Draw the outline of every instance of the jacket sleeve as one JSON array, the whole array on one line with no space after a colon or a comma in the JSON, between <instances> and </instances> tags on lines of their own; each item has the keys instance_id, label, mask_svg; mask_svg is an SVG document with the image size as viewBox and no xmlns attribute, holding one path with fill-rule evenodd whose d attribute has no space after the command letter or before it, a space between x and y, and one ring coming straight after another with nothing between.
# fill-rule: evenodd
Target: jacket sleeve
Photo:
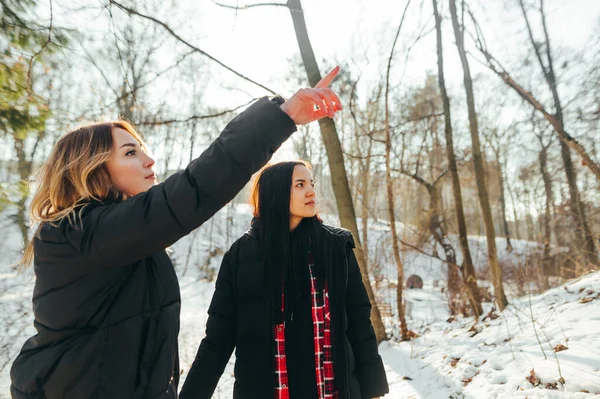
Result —
<instances>
[{"instance_id":1,"label":"jacket sleeve","mask_svg":"<svg viewBox=\"0 0 600 399\"><path fill-rule=\"evenodd\" d=\"M266 164L276 150L296 129L293 120L276 105L265 97L258 101L231 121L217 139L196 159L183 170L171 176L146 192L139 194L120 203L94 208L83 219L83 225L80 231L74 231L69 240L77 249L97 264L112 266L127 265L165 249L182 237L201 225L232 199L250 179L253 174Z\"/></svg>"},{"instance_id":2,"label":"jacket sleeve","mask_svg":"<svg viewBox=\"0 0 600 399\"><path fill-rule=\"evenodd\" d=\"M378 347L375 333L370 318L371 305L364 285L358 263L351 246L347 244L348 274L348 282L346 302L346 306L348 321L348 326L346 334L354 353L356 365L355 371L360 385L362 399L379 397L389 392L388 384L383 362L378 352Z\"/></svg>"},{"instance_id":3,"label":"jacket sleeve","mask_svg":"<svg viewBox=\"0 0 600 399\"><path fill-rule=\"evenodd\" d=\"M179 396L182 399L210 399L227 364L235 347L236 325L236 304L234 292L234 276L231 256L232 248L224 256L215 285L215 290L208 311L209 315L206 326L206 335L199 347L197 354L188 374Z\"/></svg>"}]
</instances>

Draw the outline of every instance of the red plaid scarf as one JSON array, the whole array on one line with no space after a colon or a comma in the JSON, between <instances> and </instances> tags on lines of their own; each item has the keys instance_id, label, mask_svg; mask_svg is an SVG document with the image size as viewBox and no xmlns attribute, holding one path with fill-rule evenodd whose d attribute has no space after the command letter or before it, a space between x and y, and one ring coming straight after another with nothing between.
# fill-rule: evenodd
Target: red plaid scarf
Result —
<instances>
[{"instance_id":1,"label":"red plaid scarf","mask_svg":"<svg viewBox=\"0 0 600 399\"><path fill-rule=\"evenodd\" d=\"M289 390L287 368L285 349L285 323L274 325L275 349L275 399L290 399ZM283 289L282 292L282 312L284 312L284 300Z\"/></svg>"},{"instance_id":2,"label":"red plaid scarf","mask_svg":"<svg viewBox=\"0 0 600 399\"><path fill-rule=\"evenodd\" d=\"M334 387L334 376L333 357L331 341L331 324L328 291L325 283L322 291L317 291L316 276L313 254L309 251L309 268L311 285L312 313L314 337L316 379L319 399L338 399L338 393ZM276 350L275 357L276 366L275 373L276 380L275 387L275 399L290 399L285 348L285 323L274 326L274 333ZM282 294L282 312L284 304Z\"/></svg>"}]
</instances>

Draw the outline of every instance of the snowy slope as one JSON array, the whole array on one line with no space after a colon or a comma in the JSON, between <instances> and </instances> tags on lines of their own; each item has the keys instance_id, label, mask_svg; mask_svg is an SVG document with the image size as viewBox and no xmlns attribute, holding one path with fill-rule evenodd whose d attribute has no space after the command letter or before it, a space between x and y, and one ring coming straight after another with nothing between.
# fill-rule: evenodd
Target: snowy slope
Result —
<instances>
[{"instance_id":1,"label":"snowy slope","mask_svg":"<svg viewBox=\"0 0 600 399\"><path fill-rule=\"evenodd\" d=\"M494 398L533 397L556 398L581 398L600 393L600 273L596 272L537 296L510 299L511 304L502 314L497 313L474 326L472 318L449 322L439 317L426 326L408 322L412 329L422 334L420 338L410 342L396 343L391 342L383 343L380 349L387 365L393 398ZM569 349L554 353L553 349L562 344ZM489 313L491 305L484 308Z\"/></svg>"},{"instance_id":2,"label":"snowy slope","mask_svg":"<svg viewBox=\"0 0 600 399\"><path fill-rule=\"evenodd\" d=\"M511 304L498 318L477 323L474 331L469 331L474 320L460 318L450 323L443 292L433 286L433 280L444 281L446 268L443 262L413 251L406 251L403 255L407 275L414 273L421 275L425 282L424 290L406 290L411 309L408 319L409 328L420 334L420 338L410 342L385 342L379 347L385 362L391 391L387 398L503 398L516 397L581 398L600 393L600 273L592 274L537 296L517 298L509 297ZM173 246L172 256L179 276L182 295L180 358L185 377L203 335L207 309L214 289L214 282L208 281L217 270L224 252L249 226L250 211L247 205L225 207L209 222ZM0 310L0 398L8 397L9 367L25 339L33 333L30 299L33 285L32 273L18 274L8 266L17 259L20 239L19 233L10 220L0 216ZM385 225L372 222L370 226L369 253L372 259L378 259L388 282L394 280L395 268L388 243L389 233ZM231 398L233 378L232 358L215 393L215 398ZM486 264L485 241L481 237L469 237L478 264ZM500 252L500 256L516 263L534 244L523 242L515 244L516 250L511 254ZM381 287L381 296L393 305L393 288L386 289ZM385 319L390 331L398 330L394 319ZM559 343L569 348L555 354L552 350ZM485 304L486 314L492 305ZM562 374L564 384L558 382Z\"/></svg>"}]
</instances>

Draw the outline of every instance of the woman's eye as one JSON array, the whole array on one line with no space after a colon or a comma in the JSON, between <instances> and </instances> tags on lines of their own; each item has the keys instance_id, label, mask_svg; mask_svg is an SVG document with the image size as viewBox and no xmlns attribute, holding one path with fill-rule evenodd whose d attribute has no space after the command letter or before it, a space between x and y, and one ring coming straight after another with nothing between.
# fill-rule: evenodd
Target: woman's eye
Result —
<instances>
[{"instance_id":1,"label":"woman's eye","mask_svg":"<svg viewBox=\"0 0 600 399\"><path fill-rule=\"evenodd\" d=\"M125 154L126 156L135 155L136 151L137 150L131 150L129 151Z\"/></svg>"},{"instance_id":2,"label":"woman's eye","mask_svg":"<svg viewBox=\"0 0 600 399\"><path fill-rule=\"evenodd\" d=\"M302 188L303 187L303 183L299 183L298 182L297 187L301 187Z\"/></svg>"}]
</instances>

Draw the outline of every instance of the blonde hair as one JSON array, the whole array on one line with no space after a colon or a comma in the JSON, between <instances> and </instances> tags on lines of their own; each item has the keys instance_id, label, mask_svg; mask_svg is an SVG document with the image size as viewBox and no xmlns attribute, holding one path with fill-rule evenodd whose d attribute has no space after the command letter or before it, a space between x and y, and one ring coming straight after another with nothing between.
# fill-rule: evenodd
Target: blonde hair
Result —
<instances>
[{"instance_id":1,"label":"blonde hair","mask_svg":"<svg viewBox=\"0 0 600 399\"><path fill-rule=\"evenodd\" d=\"M125 121L114 121L83 126L69 132L60 138L54 146L49 157L39 170L36 180L38 185L30 205L30 216L32 225L37 225L36 233L46 222L56 226L66 218L71 225L81 218L81 213L90 201L110 201L122 198L122 194L113 186L108 170L105 165L113 153L113 146L114 142L112 132L113 128L120 128L131 134L140 144L144 148L144 141L131 124ZM19 265L22 269L28 267L33 262L34 254L34 240L30 240Z\"/></svg>"}]
</instances>

